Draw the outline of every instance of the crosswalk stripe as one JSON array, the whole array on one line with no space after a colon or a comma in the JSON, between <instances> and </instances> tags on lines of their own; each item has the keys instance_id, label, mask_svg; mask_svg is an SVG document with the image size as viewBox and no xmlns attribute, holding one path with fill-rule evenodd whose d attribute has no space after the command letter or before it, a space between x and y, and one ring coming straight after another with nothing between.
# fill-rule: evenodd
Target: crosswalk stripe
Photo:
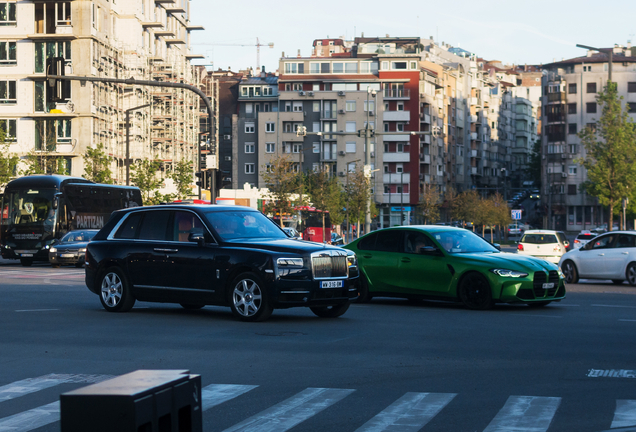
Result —
<instances>
[{"instance_id":1,"label":"crosswalk stripe","mask_svg":"<svg viewBox=\"0 0 636 432\"><path fill-rule=\"evenodd\" d=\"M504 406L483 432L541 432L547 430L562 398L557 397L510 396Z\"/></svg>"},{"instance_id":2,"label":"crosswalk stripe","mask_svg":"<svg viewBox=\"0 0 636 432\"><path fill-rule=\"evenodd\" d=\"M267 432L281 432L286 431L309 418L340 400L356 390L347 389L307 388L296 395L270 408L265 410L226 430L225 432L244 431Z\"/></svg>"},{"instance_id":3,"label":"crosswalk stripe","mask_svg":"<svg viewBox=\"0 0 636 432\"><path fill-rule=\"evenodd\" d=\"M636 400L616 400L616 408L613 421L612 420L611 428L627 427L636 426Z\"/></svg>"},{"instance_id":4,"label":"crosswalk stripe","mask_svg":"<svg viewBox=\"0 0 636 432\"><path fill-rule=\"evenodd\" d=\"M419 393L409 392L403 396L377 415L356 430L356 432L380 432L384 431L401 432L418 431L424 426L444 408L457 394L447 393Z\"/></svg>"},{"instance_id":5,"label":"crosswalk stripe","mask_svg":"<svg viewBox=\"0 0 636 432\"><path fill-rule=\"evenodd\" d=\"M49 388L64 383L95 383L112 377L113 376L101 375L71 374L50 374L39 377L21 380L4 386L0 386L0 402L10 400L25 395Z\"/></svg>"},{"instance_id":6,"label":"crosswalk stripe","mask_svg":"<svg viewBox=\"0 0 636 432\"><path fill-rule=\"evenodd\" d=\"M215 406L239 396L257 387L256 385L237 385L215 384L211 384L201 389L202 397L202 409L205 411Z\"/></svg>"},{"instance_id":7,"label":"crosswalk stripe","mask_svg":"<svg viewBox=\"0 0 636 432\"><path fill-rule=\"evenodd\" d=\"M58 401L45 405L26 411L4 418L0 419L0 432L14 432L18 431L23 432L27 432L60 420L60 405Z\"/></svg>"}]
</instances>

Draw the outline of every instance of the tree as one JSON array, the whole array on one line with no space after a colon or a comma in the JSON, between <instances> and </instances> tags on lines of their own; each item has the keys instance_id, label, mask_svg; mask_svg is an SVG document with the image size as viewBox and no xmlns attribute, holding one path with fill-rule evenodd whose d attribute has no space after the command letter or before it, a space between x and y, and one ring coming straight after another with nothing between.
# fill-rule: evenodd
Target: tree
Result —
<instances>
[{"instance_id":1,"label":"tree","mask_svg":"<svg viewBox=\"0 0 636 432\"><path fill-rule=\"evenodd\" d=\"M17 165L20 160L18 156L9 152L10 144L6 142L6 132L2 126L0 126L0 188L4 189L6 185L17 173Z\"/></svg>"},{"instance_id":2,"label":"tree","mask_svg":"<svg viewBox=\"0 0 636 432\"><path fill-rule=\"evenodd\" d=\"M266 203L263 209L265 213L272 213L275 220L278 213L279 221L282 227L282 215L291 213L293 209L293 205L291 201L291 196L298 184L298 174L293 171L293 163L289 157L283 155L272 158L267 165L263 166L263 171L262 176L266 186L269 189L272 199Z\"/></svg>"},{"instance_id":3,"label":"tree","mask_svg":"<svg viewBox=\"0 0 636 432\"><path fill-rule=\"evenodd\" d=\"M69 174L67 160L63 157L50 154L56 151L57 143L57 137L55 125L55 121L47 120L38 120L35 125L36 129L35 140L35 148L25 157L26 169L20 173L23 175L44 174L58 174L65 175Z\"/></svg>"},{"instance_id":4,"label":"tree","mask_svg":"<svg viewBox=\"0 0 636 432\"><path fill-rule=\"evenodd\" d=\"M444 195L444 200L441 206L445 213L445 217L451 222L452 222L460 218L458 216L459 207L460 201L459 203L457 191L451 186L449 186L446 191Z\"/></svg>"},{"instance_id":5,"label":"tree","mask_svg":"<svg viewBox=\"0 0 636 432\"><path fill-rule=\"evenodd\" d=\"M622 105L623 97L618 97L617 84L613 82L608 82L603 91L598 94L597 102L601 109L600 119L595 123L595 127L587 127L578 134L586 151L586 157L577 161L587 169L587 181L583 183L582 187L589 195L597 197L601 205L609 206L609 213L608 230L612 231L613 219L615 210L623 198L633 196L635 188L629 189L629 184L633 185L636 180L636 166L635 162L636 148L636 131L634 123Z\"/></svg>"},{"instance_id":6,"label":"tree","mask_svg":"<svg viewBox=\"0 0 636 432\"><path fill-rule=\"evenodd\" d=\"M307 180L309 200L317 209L330 211L329 212L332 225L340 225L344 220L345 216L343 209L345 206L345 197L344 192L340 184L336 178L323 171L311 172L307 174Z\"/></svg>"},{"instance_id":7,"label":"tree","mask_svg":"<svg viewBox=\"0 0 636 432\"><path fill-rule=\"evenodd\" d=\"M457 204L456 212L458 219L466 222L479 223L482 218L480 213L482 209L481 206L481 198L475 190L469 190L463 192L457 196L456 200Z\"/></svg>"},{"instance_id":8,"label":"tree","mask_svg":"<svg viewBox=\"0 0 636 432\"><path fill-rule=\"evenodd\" d=\"M181 160L174 165L174 170L168 174L168 177L173 180L177 191L177 198L181 200L185 199L192 194L193 170L193 164L189 161ZM217 185L218 188L221 185Z\"/></svg>"},{"instance_id":9,"label":"tree","mask_svg":"<svg viewBox=\"0 0 636 432\"><path fill-rule=\"evenodd\" d=\"M162 195L158 190L163 184L164 179L160 174L161 162L157 160L142 159L136 162L132 165L132 171L130 176L132 183L140 189L144 205L153 205L172 200L172 195Z\"/></svg>"},{"instance_id":10,"label":"tree","mask_svg":"<svg viewBox=\"0 0 636 432\"><path fill-rule=\"evenodd\" d=\"M113 160L113 158L107 155L104 151L104 147L102 143L100 143L94 148L88 147L83 157L84 161L84 178L97 183L114 184L113 174L109 167L110 164Z\"/></svg>"},{"instance_id":11,"label":"tree","mask_svg":"<svg viewBox=\"0 0 636 432\"><path fill-rule=\"evenodd\" d=\"M435 186L425 184L423 193L417 207L418 217L422 215L425 224L432 223L439 220L440 212L440 194L438 190Z\"/></svg>"},{"instance_id":12,"label":"tree","mask_svg":"<svg viewBox=\"0 0 636 432\"><path fill-rule=\"evenodd\" d=\"M360 221L365 221L367 203L372 199L370 178L366 176L363 170L348 171L345 187L345 206L347 210L348 222L355 221L358 227L360 226ZM371 201L370 209L371 215L377 214L377 210L373 201ZM361 231L357 229L357 235Z\"/></svg>"}]
</instances>

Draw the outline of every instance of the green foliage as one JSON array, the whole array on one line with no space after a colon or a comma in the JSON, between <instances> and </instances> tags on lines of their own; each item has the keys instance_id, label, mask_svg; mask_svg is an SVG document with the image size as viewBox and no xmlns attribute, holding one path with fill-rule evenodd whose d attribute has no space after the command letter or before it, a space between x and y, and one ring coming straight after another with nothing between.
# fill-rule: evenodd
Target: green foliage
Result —
<instances>
[{"instance_id":1,"label":"green foliage","mask_svg":"<svg viewBox=\"0 0 636 432\"><path fill-rule=\"evenodd\" d=\"M370 178L366 177L363 170L357 170L354 172L349 172L347 178L345 186L344 196L345 202L343 206L347 208L349 221L365 221L367 204L371 198L371 189ZM370 211L372 215L377 214L377 209L372 201Z\"/></svg>"},{"instance_id":2,"label":"green foliage","mask_svg":"<svg viewBox=\"0 0 636 432\"><path fill-rule=\"evenodd\" d=\"M140 189L144 205L154 205L163 202L172 201L173 197L169 194L161 194L158 190L163 184L164 179L161 175L161 162L157 160L149 160L147 159L138 161L131 166L131 174L130 176L132 183Z\"/></svg>"},{"instance_id":3,"label":"green foliage","mask_svg":"<svg viewBox=\"0 0 636 432\"><path fill-rule=\"evenodd\" d=\"M306 175L308 188L307 192L309 196L309 201L313 203L313 206L321 210L325 210L329 211L332 225L339 225L345 220L345 213L342 211L345 206L345 194L341 185L335 177L325 172L311 172Z\"/></svg>"},{"instance_id":4,"label":"green foliage","mask_svg":"<svg viewBox=\"0 0 636 432\"><path fill-rule=\"evenodd\" d=\"M26 163L26 169L21 172L21 175L50 174L68 175L67 162L65 158L60 156L53 156L47 155L33 151L31 151L24 160Z\"/></svg>"},{"instance_id":5,"label":"green foliage","mask_svg":"<svg viewBox=\"0 0 636 432\"><path fill-rule=\"evenodd\" d=\"M263 171L262 176L266 186L269 189L272 199L265 204L263 209L265 213L276 215L277 213L281 214L291 214L293 207L291 200L291 194L297 190L299 175L293 171L293 163L289 157L284 155L271 158L269 165L263 166Z\"/></svg>"},{"instance_id":6,"label":"green foliage","mask_svg":"<svg viewBox=\"0 0 636 432\"><path fill-rule=\"evenodd\" d=\"M177 191L176 197L181 200L185 199L192 194L193 174L193 166L192 162L183 160L176 163L172 172L168 173L168 177L173 180Z\"/></svg>"},{"instance_id":7,"label":"green foliage","mask_svg":"<svg viewBox=\"0 0 636 432\"><path fill-rule=\"evenodd\" d=\"M426 185L425 183L423 193L417 207L416 220L422 219L425 224L434 223L440 219L440 207L441 205L440 200L441 196L437 188L433 185Z\"/></svg>"},{"instance_id":8,"label":"green foliage","mask_svg":"<svg viewBox=\"0 0 636 432\"><path fill-rule=\"evenodd\" d=\"M94 148L88 147L83 157L84 161L84 178L97 183L112 184L114 183L113 174L109 167L113 159L104 152L104 147L102 143L100 143Z\"/></svg>"},{"instance_id":9,"label":"green foliage","mask_svg":"<svg viewBox=\"0 0 636 432\"><path fill-rule=\"evenodd\" d=\"M20 160L18 156L10 153L9 148L10 144L5 142L6 138L6 134L4 129L0 126L0 188L4 188L9 181L17 174L17 165Z\"/></svg>"},{"instance_id":10,"label":"green foliage","mask_svg":"<svg viewBox=\"0 0 636 432\"><path fill-rule=\"evenodd\" d=\"M481 210L482 212L481 202L481 198L475 190L467 190L458 195L454 201L456 203L455 212L458 219L464 221L479 224L482 219Z\"/></svg>"},{"instance_id":11,"label":"green foliage","mask_svg":"<svg viewBox=\"0 0 636 432\"><path fill-rule=\"evenodd\" d=\"M610 215L609 220L613 222L613 214L623 198L629 197L631 202L635 198L636 166L635 162L636 152L636 131L635 124L622 105L623 98L618 96L617 85L613 82L609 82L602 92L598 94L597 101L601 109L601 117L595 124L595 128L588 127L578 134L586 150L586 157L577 161L587 169L587 180L583 185L584 190L590 195L598 198L600 204L609 207ZM608 223L608 229L611 229L612 223Z\"/></svg>"}]
</instances>

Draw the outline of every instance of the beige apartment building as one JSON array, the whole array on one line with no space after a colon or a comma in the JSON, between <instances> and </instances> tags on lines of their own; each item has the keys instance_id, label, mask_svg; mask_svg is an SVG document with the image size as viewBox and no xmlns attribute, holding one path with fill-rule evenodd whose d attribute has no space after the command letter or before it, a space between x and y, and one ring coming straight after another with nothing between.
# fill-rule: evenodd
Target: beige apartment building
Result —
<instances>
[{"instance_id":1,"label":"beige apartment building","mask_svg":"<svg viewBox=\"0 0 636 432\"><path fill-rule=\"evenodd\" d=\"M132 161L148 158L163 160L163 169L170 169L172 163L181 160L195 160L199 136L199 97L183 90L75 81L70 82L70 97L60 102L51 102L50 91L45 79L47 58L64 57L66 75L114 78L133 77L140 80L177 81L196 84L197 79L190 64L190 59L200 57L190 53L190 31L203 29L191 24L189 17L189 0L137 1L76 0L71 1L20 1L0 2L0 8L5 8L4 21L0 27L0 41L7 49L7 58L0 60L0 72L7 90L0 108L0 120L9 132L11 152L23 157L30 153L46 157L64 157L69 174L79 176L83 174L83 156L87 148L102 144L114 161L111 168L116 183L125 183L125 158L126 150L125 117L126 109L131 111L130 152Z\"/></svg>"}]
</instances>

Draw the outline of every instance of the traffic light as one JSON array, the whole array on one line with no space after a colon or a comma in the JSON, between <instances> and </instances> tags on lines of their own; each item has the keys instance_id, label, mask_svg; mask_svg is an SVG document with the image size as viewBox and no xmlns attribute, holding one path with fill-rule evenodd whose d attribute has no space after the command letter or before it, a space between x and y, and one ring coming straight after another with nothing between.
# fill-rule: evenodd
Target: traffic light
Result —
<instances>
[{"instance_id":1,"label":"traffic light","mask_svg":"<svg viewBox=\"0 0 636 432\"><path fill-rule=\"evenodd\" d=\"M229 177L230 172L226 171L218 170L216 172L216 187L217 189L221 189L231 184L231 181L225 179Z\"/></svg>"},{"instance_id":2,"label":"traffic light","mask_svg":"<svg viewBox=\"0 0 636 432\"><path fill-rule=\"evenodd\" d=\"M49 102L59 102L64 100L70 98L70 81L57 79L58 78L48 78L48 85L47 98ZM47 60L47 76L65 76L65 59L62 57L49 57Z\"/></svg>"},{"instance_id":3,"label":"traffic light","mask_svg":"<svg viewBox=\"0 0 636 432\"><path fill-rule=\"evenodd\" d=\"M195 177L197 178L196 185L200 187L205 189L205 172L200 171L195 173Z\"/></svg>"}]
</instances>

